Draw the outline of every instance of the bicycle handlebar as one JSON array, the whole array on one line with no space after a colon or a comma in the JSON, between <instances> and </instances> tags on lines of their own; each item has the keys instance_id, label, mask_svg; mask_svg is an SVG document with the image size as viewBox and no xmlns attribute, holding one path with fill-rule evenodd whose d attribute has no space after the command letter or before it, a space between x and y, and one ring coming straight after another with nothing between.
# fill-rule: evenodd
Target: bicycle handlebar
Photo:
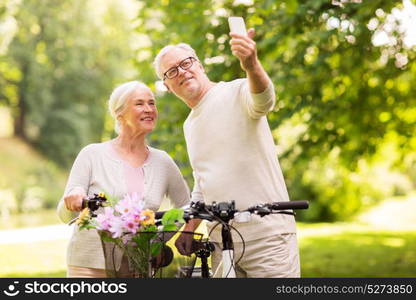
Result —
<instances>
[{"instance_id":1,"label":"bicycle handlebar","mask_svg":"<svg viewBox=\"0 0 416 300\"><path fill-rule=\"evenodd\" d=\"M96 217L95 211L104 206L107 200L107 199L103 193L98 193L100 194L94 194L94 196L92 197L87 197L82 199L81 209L89 208L89 213L91 217ZM68 225L72 225L78 218L78 216L68 222Z\"/></svg>"},{"instance_id":2,"label":"bicycle handlebar","mask_svg":"<svg viewBox=\"0 0 416 300\"><path fill-rule=\"evenodd\" d=\"M190 220L195 218L209 221L213 221L219 218L225 221L233 219L236 213L248 212L251 214L256 214L262 217L266 215L279 213L290 214L294 215L294 213L286 210L305 209L309 207L309 201L289 201L260 204L241 211L235 209L235 200L230 202L222 202L218 203L214 202L212 205L208 205L202 202L196 202L192 203L189 209L185 209L183 218L187 222ZM155 219L161 219L165 212L163 211L155 212Z\"/></svg>"},{"instance_id":3,"label":"bicycle handlebar","mask_svg":"<svg viewBox=\"0 0 416 300\"><path fill-rule=\"evenodd\" d=\"M207 220L208 221L212 221L220 219L227 222L234 218L235 214L238 213L248 212L251 214L256 214L262 217L266 215L280 213L290 214L294 215L296 213L287 211L287 210L306 209L310 206L308 201L288 201L259 204L240 211L235 208L235 202L234 200L230 202L222 202L218 203L214 202L210 205L208 205L203 202L193 202L189 208L184 210L184 220L187 222L194 218ZM104 194L94 194L94 198L83 199L82 208L88 207L92 213L104 204L107 200ZM155 212L155 219L161 219L165 212L163 211Z\"/></svg>"},{"instance_id":4,"label":"bicycle handlebar","mask_svg":"<svg viewBox=\"0 0 416 300\"><path fill-rule=\"evenodd\" d=\"M98 194L94 194L94 197L89 197L82 199L82 209L86 208L87 207L91 210L89 211L94 211L103 206L103 205L107 200L107 199L104 194L100 194L102 193Z\"/></svg>"}]
</instances>

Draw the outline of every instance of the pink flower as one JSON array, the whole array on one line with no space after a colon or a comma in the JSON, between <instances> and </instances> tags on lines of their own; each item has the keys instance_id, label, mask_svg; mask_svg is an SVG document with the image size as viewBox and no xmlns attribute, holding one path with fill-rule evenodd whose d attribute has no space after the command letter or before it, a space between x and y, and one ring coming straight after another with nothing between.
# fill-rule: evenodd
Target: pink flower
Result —
<instances>
[{"instance_id":1,"label":"pink flower","mask_svg":"<svg viewBox=\"0 0 416 300\"><path fill-rule=\"evenodd\" d=\"M131 194L126 194L124 198L118 202L116 206L115 205L115 210L121 214L122 216L126 215L135 214L140 214L140 213L143 209L144 205L143 201L136 192Z\"/></svg>"},{"instance_id":2,"label":"pink flower","mask_svg":"<svg viewBox=\"0 0 416 300\"><path fill-rule=\"evenodd\" d=\"M123 219L124 223L124 225L123 225L126 231L126 232L134 234L136 233L140 226L140 221L135 214L127 214L129 215L125 215Z\"/></svg>"},{"instance_id":3,"label":"pink flower","mask_svg":"<svg viewBox=\"0 0 416 300\"><path fill-rule=\"evenodd\" d=\"M118 218L113 218L111 221L110 225L109 230L112 234L113 239L114 238L117 238L122 236L124 231L124 222L122 219Z\"/></svg>"},{"instance_id":4,"label":"pink flower","mask_svg":"<svg viewBox=\"0 0 416 300\"><path fill-rule=\"evenodd\" d=\"M132 236L131 234L127 234L123 236L122 235L121 239L123 243L123 244L127 244L131 241L132 237Z\"/></svg>"},{"instance_id":5,"label":"pink flower","mask_svg":"<svg viewBox=\"0 0 416 300\"><path fill-rule=\"evenodd\" d=\"M142 216L143 211L144 202L136 192L131 194L128 194L116 204L115 208L109 207L105 207L103 213L97 215L96 222L97 226L95 227L99 230L109 231L113 238L120 238L127 234L129 235L136 234L139 230L143 220L146 217Z\"/></svg>"}]
</instances>

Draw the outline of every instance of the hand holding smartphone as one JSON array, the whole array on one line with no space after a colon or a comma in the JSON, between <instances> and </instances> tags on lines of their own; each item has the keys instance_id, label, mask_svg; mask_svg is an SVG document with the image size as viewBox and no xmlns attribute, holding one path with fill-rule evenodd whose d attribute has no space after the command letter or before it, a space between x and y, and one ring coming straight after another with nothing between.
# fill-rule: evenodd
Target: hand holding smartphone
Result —
<instances>
[{"instance_id":1,"label":"hand holding smartphone","mask_svg":"<svg viewBox=\"0 0 416 300\"><path fill-rule=\"evenodd\" d=\"M242 35L247 35L247 32L244 20L242 17L229 17L228 20L229 25L231 34L232 33L236 33Z\"/></svg>"}]
</instances>

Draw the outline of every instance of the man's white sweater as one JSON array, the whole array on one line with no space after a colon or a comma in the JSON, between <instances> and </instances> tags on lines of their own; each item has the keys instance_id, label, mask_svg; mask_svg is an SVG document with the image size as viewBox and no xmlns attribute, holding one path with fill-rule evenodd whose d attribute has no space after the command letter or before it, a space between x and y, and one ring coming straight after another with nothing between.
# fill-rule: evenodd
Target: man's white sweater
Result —
<instances>
[{"instance_id":1,"label":"man's white sweater","mask_svg":"<svg viewBox=\"0 0 416 300\"><path fill-rule=\"evenodd\" d=\"M193 108L184 124L184 130L190 162L193 168L195 181L192 195L193 201L203 200L208 204L235 200L237 209L245 209L256 204L280 201L289 201L287 190L277 156L276 149L266 115L274 106L275 98L272 83L262 94L250 94L247 79L239 79L229 82L219 82L206 93L197 106ZM296 232L294 217L286 215L279 214L262 217L252 216L250 223L233 223L246 241L253 240L276 234ZM220 226L217 227L212 236L213 240L220 241ZM234 234L233 238L235 242L240 242L241 238ZM210 223L209 228L214 225Z\"/></svg>"}]
</instances>

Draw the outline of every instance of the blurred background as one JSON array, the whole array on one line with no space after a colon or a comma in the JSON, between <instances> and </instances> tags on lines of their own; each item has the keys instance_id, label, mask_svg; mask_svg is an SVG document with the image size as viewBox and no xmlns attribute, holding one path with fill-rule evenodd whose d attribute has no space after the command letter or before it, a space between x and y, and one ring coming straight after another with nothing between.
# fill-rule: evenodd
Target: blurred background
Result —
<instances>
[{"instance_id":1,"label":"blurred background","mask_svg":"<svg viewBox=\"0 0 416 300\"><path fill-rule=\"evenodd\" d=\"M65 277L66 246L72 228L58 221L55 208L62 194L71 165L80 149L90 143L104 141L113 137L113 122L107 111L106 102L114 86L129 80L141 80L150 86L157 96L160 115L157 128L150 136L149 144L166 151L174 158L191 188L193 183L181 126L190 110L184 104L166 91L153 70L152 60L165 44L185 42L193 46L213 81L230 80L244 76L238 61L230 52L227 16L244 16L248 28L255 27L258 56L274 83L278 98L275 110L268 115L291 200L310 200L310 209L297 215L303 277L416 277L416 18L415 1L316 0L312 1L188 0L179 1L115 0L0 0L0 277Z\"/></svg>"}]
</instances>

